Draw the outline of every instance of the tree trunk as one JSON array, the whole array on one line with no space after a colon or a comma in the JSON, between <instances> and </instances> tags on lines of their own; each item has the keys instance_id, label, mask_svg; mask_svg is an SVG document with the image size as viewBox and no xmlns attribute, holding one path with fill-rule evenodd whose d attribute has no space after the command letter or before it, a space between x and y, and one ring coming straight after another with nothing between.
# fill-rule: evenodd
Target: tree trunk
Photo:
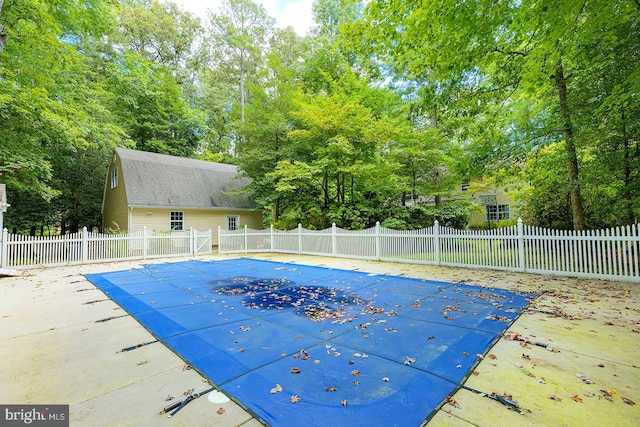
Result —
<instances>
[{"instance_id":1,"label":"tree trunk","mask_svg":"<svg viewBox=\"0 0 640 427\"><path fill-rule=\"evenodd\" d=\"M0 53L3 51L4 47L7 42L9 38L9 35L7 30L6 27L0 25ZM0 16L2 16L2 13L4 0L0 0Z\"/></svg>"},{"instance_id":2,"label":"tree trunk","mask_svg":"<svg viewBox=\"0 0 640 427\"><path fill-rule=\"evenodd\" d=\"M632 201L632 195L630 190L632 181L630 158L631 144L627 133L625 112L624 114L624 108L621 113L622 132L623 142L623 178L624 182L623 195L623 199L626 204L624 208L625 210L625 224L633 224L636 222Z\"/></svg>"},{"instance_id":3,"label":"tree trunk","mask_svg":"<svg viewBox=\"0 0 640 427\"><path fill-rule=\"evenodd\" d=\"M328 209L329 203L329 199L328 178L328 170L325 168L323 176L323 181L322 185L324 194L324 205L323 207L325 210Z\"/></svg>"},{"instance_id":4,"label":"tree trunk","mask_svg":"<svg viewBox=\"0 0 640 427\"><path fill-rule=\"evenodd\" d=\"M568 161L568 175L570 186L570 196L574 230L584 230L584 214L580 189L578 178L578 163L573 131L572 128L570 110L567 97L566 79L564 75L562 61L560 58L556 64L556 72L554 76L555 83L558 90L560 111L563 123L563 130Z\"/></svg>"}]
</instances>

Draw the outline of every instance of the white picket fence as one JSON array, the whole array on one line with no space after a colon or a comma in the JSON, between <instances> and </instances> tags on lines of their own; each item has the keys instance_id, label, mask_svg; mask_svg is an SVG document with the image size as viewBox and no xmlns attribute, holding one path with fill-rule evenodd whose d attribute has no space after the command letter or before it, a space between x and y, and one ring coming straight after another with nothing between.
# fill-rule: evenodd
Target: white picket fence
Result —
<instances>
[{"instance_id":1,"label":"white picket fence","mask_svg":"<svg viewBox=\"0 0 640 427\"><path fill-rule=\"evenodd\" d=\"M220 254L232 253L270 252L302 254L427 264L473 268L482 268L577 277L609 279L640 282L639 256L640 248L640 224L603 230L578 231L556 230L524 225L519 218L517 225L500 229L476 231L455 229L441 226L436 221L432 227L417 230L403 231L384 228L378 224L370 229L353 231L335 227L323 230L308 230L299 225L297 229L289 230L266 229L262 230L243 229L232 231L218 230L218 248Z\"/></svg>"},{"instance_id":2,"label":"white picket fence","mask_svg":"<svg viewBox=\"0 0 640 427\"><path fill-rule=\"evenodd\" d=\"M56 236L29 236L10 234L4 228L0 248L0 268L31 268L128 260L167 257L189 256L210 254L212 246L212 230L202 232L192 229L185 231L150 231L145 228L140 231L123 234L106 234L89 232L85 227L81 232Z\"/></svg>"}]
</instances>

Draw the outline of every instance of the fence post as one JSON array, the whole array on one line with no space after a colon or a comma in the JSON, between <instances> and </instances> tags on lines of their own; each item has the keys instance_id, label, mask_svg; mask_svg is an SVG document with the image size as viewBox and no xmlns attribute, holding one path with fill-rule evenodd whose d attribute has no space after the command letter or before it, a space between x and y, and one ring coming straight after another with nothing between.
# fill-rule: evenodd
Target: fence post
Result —
<instances>
[{"instance_id":1,"label":"fence post","mask_svg":"<svg viewBox=\"0 0 640 427\"><path fill-rule=\"evenodd\" d=\"M245 253L249 252L248 251L248 227L245 223L244 230L244 245Z\"/></svg>"},{"instance_id":2,"label":"fence post","mask_svg":"<svg viewBox=\"0 0 640 427\"><path fill-rule=\"evenodd\" d=\"M439 266L440 264L440 251L439 224L438 220L434 220L433 231L434 231L433 238L433 242L434 258L435 264Z\"/></svg>"},{"instance_id":3,"label":"fence post","mask_svg":"<svg viewBox=\"0 0 640 427\"><path fill-rule=\"evenodd\" d=\"M298 225L298 255L301 255L302 251L302 226L300 222Z\"/></svg>"},{"instance_id":4,"label":"fence post","mask_svg":"<svg viewBox=\"0 0 640 427\"><path fill-rule=\"evenodd\" d=\"M143 228L143 255L142 253L143 259L145 259L147 258L147 228L145 225ZM132 235L132 239L133 239L133 235ZM133 234L133 232L131 232L132 234Z\"/></svg>"},{"instance_id":5,"label":"fence post","mask_svg":"<svg viewBox=\"0 0 640 427\"><path fill-rule=\"evenodd\" d=\"M335 257L337 256L337 228L335 223L332 223L332 236L331 240L332 248L332 256Z\"/></svg>"},{"instance_id":6,"label":"fence post","mask_svg":"<svg viewBox=\"0 0 640 427\"><path fill-rule=\"evenodd\" d=\"M190 233L189 237L190 237L189 241L190 251L190 255L194 256L195 255L196 245L194 229L193 227L190 227Z\"/></svg>"},{"instance_id":7,"label":"fence post","mask_svg":"<svg viewBox=\"0 0 640 427\"><path fill-rule=\"evenodd\" d=\"M84 264L88 261L88 231L86 226L84 226L82 230L81 247L82 252L81 257L81 263Z\"/></svg>"},{"instance_id":8,"label":"fence post","mask_svg":"<svg viewBox=\"0 0 640 427\"><path fill-rule=\"evenodd\" d=\"M526 268L525 267L525 262L524 239L524 230L522 218L518 218L517 223L518 244L519 268L520 272L525 272Z\"/></svg>"},{"instance_id":9,"label":"fence post","mask_svg":"<svg viewBox=\"0 0 640 427\"><path fill-rule=\"evenodd\" d=\"M272 224L270 224L270 252L273 252L274 250L274 225Z\"/></svg>"},{"instance_id":10,"label":"fence post","mask_svg":"<svg viewBox=\"0 0 640 427\"><path fill-rule=\"evenodd\" d=\"M218 225L218 240L218 252L219 254L223 252L222 247L222 230L220 225Z\"/></svg>"},{"instance_id":11,"label":"fence post","mask_svg":"<svg viewBox=\"0 0 640 427\"><path fill-rule=\"evenodd\" d=\"M7 267L8 263L8 255L7 251L8 247L7 243L8 237L8 230L9 229L5 228L2 231L2 238L0 252L1 257L0 262L0 267L5 268L3 267Z\"/></svg>"},{"instance_id":12,"label":"fence post","mask_svg":"<svg viewBox=\"0 0 640 427\"><path fill-rule=\"evenodd\" d=\"M375 227L375 259L380 261L381 257L380 252L381 245L380 238L381 240L380 231L380 223L381 222L377 221Z\"/></svg>"}]
</instances>

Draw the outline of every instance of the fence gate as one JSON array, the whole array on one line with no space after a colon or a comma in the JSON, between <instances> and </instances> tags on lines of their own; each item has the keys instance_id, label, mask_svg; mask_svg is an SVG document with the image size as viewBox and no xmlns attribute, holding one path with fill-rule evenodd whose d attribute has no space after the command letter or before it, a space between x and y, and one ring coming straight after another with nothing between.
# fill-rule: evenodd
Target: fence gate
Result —
<instances>
[{"instance_id":1,"label":"fence gate","mask_svg":"<svg viewBox=\"0 0 640 427\"><path fill-rule=\"evenodd\" d=\"M203 232L199 232L195 229L194 238L194 249L193 251L194 255L207 255L211 253L212 243L212 233L210 228L208 231Z\"/></svg>"}]
</instances>

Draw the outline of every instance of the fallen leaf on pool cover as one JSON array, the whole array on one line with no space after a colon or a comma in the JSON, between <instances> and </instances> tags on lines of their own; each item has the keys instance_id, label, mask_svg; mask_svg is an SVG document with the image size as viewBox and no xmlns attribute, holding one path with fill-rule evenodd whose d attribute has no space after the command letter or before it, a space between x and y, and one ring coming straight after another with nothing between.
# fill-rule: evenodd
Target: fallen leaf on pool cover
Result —
<instances>
[{"instance_id":1,"label":"fallen leaf on pool cover","mask_svg":"<svg viewBox=\"0 0 640 427\"><path fill-rule=\"evenodd\" d=\"M582 397L581 399L578 395L574 395L573 397L572 395L572 399L576 402L581 403L583 403Z\"/></svg>"},{"instance_id":2,"label":"fallen leaf on pool cover","mask_svg":"<svg viewBox=\"0 0 640 427\"><path fill-rule=\"evenodd\" d=\"M221 415L225 413L226 411L225 409L221 407L222 408L220 408L216 411L218 412L216 413Z\"/></svg>"},{"instance_id":3,"label":"fallen leaf on pool cover","mask_svg":"<svg viewBox=\"0 0 640 427\"><path fill-rule=\"evenodd\" d=\"M351 373L351 375L355 376L359 376L360 375L360 371L358 370L352 370Z\"/></svg>"},{"instance_id":4,"label":"fallen leaf on pool cover","mask_svg":"<svg viewBox=\"0 0 640 427\"><path fill-rule=\"evenodd\" d=\"M408 357L410 356L405 356L405 360L404 365L409 365L416 362L416 358Z\"/></svg>"},{"instance_id":5,"label":"fallen leaf on pool cover","mask_svg":"<svg viewBox=\"0 0 640 427\"><path fill-rule=\"evenodd\" d=\"M431 335L426 338L429 340L436 339L434 338L436 337Z\"/></svg>"},{"instance_id":6,"label":"fallen leaf on pool cover","mask_svg":"<svg viewBox=\"0 0 640 427\"><path fill-rule=\"evenodd\" d=\"M347 399L345 399L341 401L342 406L347 406Z\"/></svg>"},{"instance_id":7,"label":"fallen leaf on pool cover","mask_svg":"<svg viewBox=\"0 0 640 427\"><path fill-rule=\"evenodd\" d=\"M390 381L388 377L384 377L381 379L385 382L389 382Z\"/></svg>"},{"instance_id":8,"label":"fallen leaf on pool cover","mask_svg":"<svg viewBox=\"0 0 640 427\"><path fill-rule=\"evenodd\" d=\"M337 391L338 389L338 387L326 387L326 391Z\"/></svg>"},{"instance_id":9,"label":"fallen leaf on pool cover","mask_svg":"<svg viewBox=\"0 0 640 427\"><path fill-rule=\"evenodd\" d=\"M635 402L632 400L628 398L624 397L622 397L623 402L629 405L635 405Z\"/></svg>"},{"instance_id":10,"label":"fallen leaf on pool cover","mask_svg":"<svg viewBox=\"0 0 640 427\"><path fill-rule=\"evenodd\" d=\"M302 399L300 398L296 395L292 395L290 399L291 403L296 403L300 401Z\"/></svg>"},{"instance_id":11,"label":"fallen leaf on pool cover","mask_svg":"<svg viewBox=\"0 0 640 427\"><path fill-rule=\"evenodd\" d=\"M270 390L270 393L273 394L283 391L283 388L279 385L281 384L276 384L276 386Z\"/></svg>"},{"instance_id":12,"label":"fallen leaf on pool cover","mask_svg":"<svg viewBox=\"0 0 640 427\"><path fill-rule=\"evenodd\" d=\"M290 370L292 374L299 374L301 372L300 368L296 367L292 367Z\"/></svg>"}]
</instances>

